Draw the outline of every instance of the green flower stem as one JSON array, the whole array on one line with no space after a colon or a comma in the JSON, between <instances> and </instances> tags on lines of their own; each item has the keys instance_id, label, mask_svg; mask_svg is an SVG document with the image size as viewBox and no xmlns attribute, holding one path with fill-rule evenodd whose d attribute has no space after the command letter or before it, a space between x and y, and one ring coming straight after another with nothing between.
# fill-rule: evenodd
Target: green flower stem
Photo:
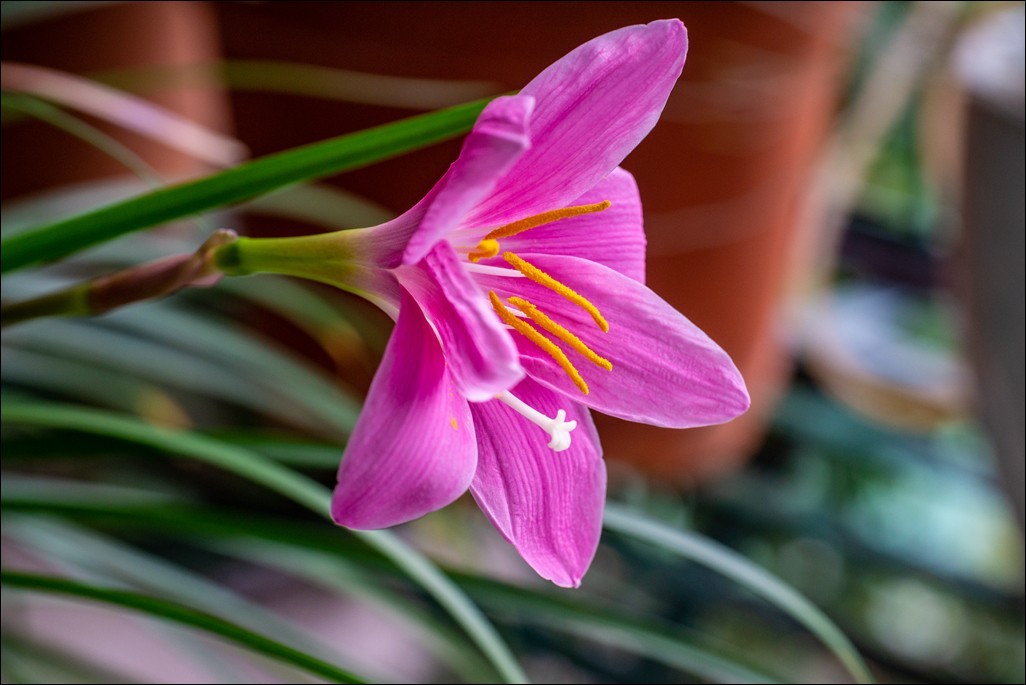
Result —
<instances>
[{"instance_id":1,"label":"green flower stem","mask_svg":"<svg viewBox=\"0 0 1026 685\"><path fill-rule=\"evenodd\" d=\"M193 253L173 256L133 267L69 287L64 290L23 301L3 305L0 309L0 323L5 327L40 317L98 315L131 303L170 295L185 287L210 285L221 276L213 261L220 248L237 240L236 233L227 229L219 229Z\"/></svg>"},{"instance_id":2,"label":"green flower stem","mask_svg":"<svg viewBox=\"0 0 1026 685\"><path fill-rule=\"evenodd\" d=\"M367 299L389 313L394 313L399 297L397 287L387 270L373 265L361 255L358 245L365 229L355 229L319 234L280 238L240 238L217 249L213 256L213 264L219 272L229 276L241 276L259 273L268 273L305 278L333 286Z\"/></svg>"},{"instance_id":3,"label":"green flower stem","mask_svg":"<svg viewBox=\"0 0 1026 685\"><path fill-rule=\"evenodd\" d=\"M280 238L242 238L217 250L214 261L218 269L226 275L237 276L263 272L309 277L313 274L326 274L339 269L348 269L354 265L353 252L346 235L355 231L339 231L328 233Z\"/></svg>"}]
</instances>

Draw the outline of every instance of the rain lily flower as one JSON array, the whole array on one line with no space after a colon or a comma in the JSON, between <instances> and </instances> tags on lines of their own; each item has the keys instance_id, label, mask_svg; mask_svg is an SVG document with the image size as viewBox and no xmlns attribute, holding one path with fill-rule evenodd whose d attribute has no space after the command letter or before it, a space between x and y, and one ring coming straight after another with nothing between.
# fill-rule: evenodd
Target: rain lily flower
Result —
<instances>
[{"instance_id":1,"label":"rain lily flower","mask_svg":"<svg viewBox=\"0 0 1026 685\"><path fill-rule=\"evenodd\" d=\"M589 409L637 422L681 428L721 423L747 410L749 399L742 378L727 354L694 325L644 285L644 237L639 193L632 175L617 166L655 124L686 60L687 36L681 21L668 20L619 29L585 43L546 69L515 96L497 98L485 108L466 140L458 159L422 201L398 218L378 227L300 238L238 241L236 260L250 270L271 270L310 277L362 294L396 316L396 326L342 460L332 503L332 518L341 525L362 529L392 527L448 505L468 490L494 525L538 574L561 586L578 587L599 543L607 475Z\"/></svg>"}]
</instances>

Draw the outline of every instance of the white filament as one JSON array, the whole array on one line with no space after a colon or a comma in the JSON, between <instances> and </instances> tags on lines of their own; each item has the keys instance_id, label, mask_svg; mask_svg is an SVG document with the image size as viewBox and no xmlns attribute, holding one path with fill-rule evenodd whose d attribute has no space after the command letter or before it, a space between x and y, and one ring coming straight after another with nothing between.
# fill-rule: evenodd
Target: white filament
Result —
<instances>
[{"instance_id":1,"label":"white filament","mask_svg":"<svg viewBox=\"0 0 1026 685\"><path fill-rule=\"evenodd\" d=\"M498 399L547 432L551 438L548 447L556 452L564 451L570 447L571 443L570 433L577 427L577 422L573 420L569 422L565 421L566 413L563 409L559 409L555 417L551 418L546 416L507 391L497 394Z\"/></svg>"}]
</instances>

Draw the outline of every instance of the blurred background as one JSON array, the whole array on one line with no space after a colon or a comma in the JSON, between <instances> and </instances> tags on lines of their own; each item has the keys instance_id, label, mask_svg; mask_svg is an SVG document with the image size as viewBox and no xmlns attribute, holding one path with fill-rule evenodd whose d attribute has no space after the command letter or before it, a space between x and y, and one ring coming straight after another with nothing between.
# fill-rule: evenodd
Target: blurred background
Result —
<instances>
[{"instance_id":1,"label":"blurred background","mask_svg":"<svg viewBox=\"0 0 1026 685\"><path fill-rule=\"evenodd\" d=\"M639 180L648 232L648 284L727 349L743 373L754 401L748 414L724 426L672 432L598 417L617 511L640 514L726 545L796 589L838 623L882 682L1021 682L1026 678L1023 581L1024 415L1024 3L984 2L653 2L607 3L5 2L2 6L3 112L2 191L4 235L285 149L517 88L576 45L617 27L676 15L689 27L690 49L685 70L656 129L623 164ZM3 564L174 599L331 657L374 679L445 682L494 678L465 647L440 607L365 546L284 500L215 468L180 459L137 459L155 450L119 436L22 425L4 412L3 442ZM231 280L92 319L47 319L3 330L3 400L54 401L104 409L240 446L330 483L392 324L366 302L304 282L261 277ZM466 500L398 531L448 571L496 625L532 679L545 682L850 681L851 675L801 624L744 585L610 529L581 591L561 592L539 581ZM4 587L3 682L289 682L298 675L223 643L119 610ZM239 206L127 237L52 266L4 276L5 303L161 256L190 251L218 226L257 236L292 235L380 223L417 202L460 151L456 139L314 184L296 185Z\"/></svg>"}]
</instances>

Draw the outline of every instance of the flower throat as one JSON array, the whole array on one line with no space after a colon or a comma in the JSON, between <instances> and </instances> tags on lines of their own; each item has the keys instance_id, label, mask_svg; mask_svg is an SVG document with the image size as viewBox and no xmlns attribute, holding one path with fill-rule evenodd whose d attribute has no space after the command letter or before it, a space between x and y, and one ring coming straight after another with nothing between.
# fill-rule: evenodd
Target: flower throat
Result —
<instances>
[{"instance_id":1,"label":"flower throat","mask_svg":"<svg viewBox=\"0 0 1026 685\"><path fill-rule=\"evenodd\" d=\"M497 228L488 233L474 248L468 251L468 258L475 265L482 259L489 259L500 255L520 275L555 292L588 313L603 333L609 332L609 324L596 306L583 296L511 251L501 251L499 240L520 234L531 229L569 218L604 211L612 205L606 200L599 203L567 207L537 214ZM573 333L552 319L526 298L511 296L504 301L491 289L488 294L492 306L504 324L521 334L549 355L563 370L583 394L589 394L588 385L579 371L563 349L541 331L543 330L587 360L607 371L612 371L612 363L595 352Z\"/></svg>"}]
</instances>

